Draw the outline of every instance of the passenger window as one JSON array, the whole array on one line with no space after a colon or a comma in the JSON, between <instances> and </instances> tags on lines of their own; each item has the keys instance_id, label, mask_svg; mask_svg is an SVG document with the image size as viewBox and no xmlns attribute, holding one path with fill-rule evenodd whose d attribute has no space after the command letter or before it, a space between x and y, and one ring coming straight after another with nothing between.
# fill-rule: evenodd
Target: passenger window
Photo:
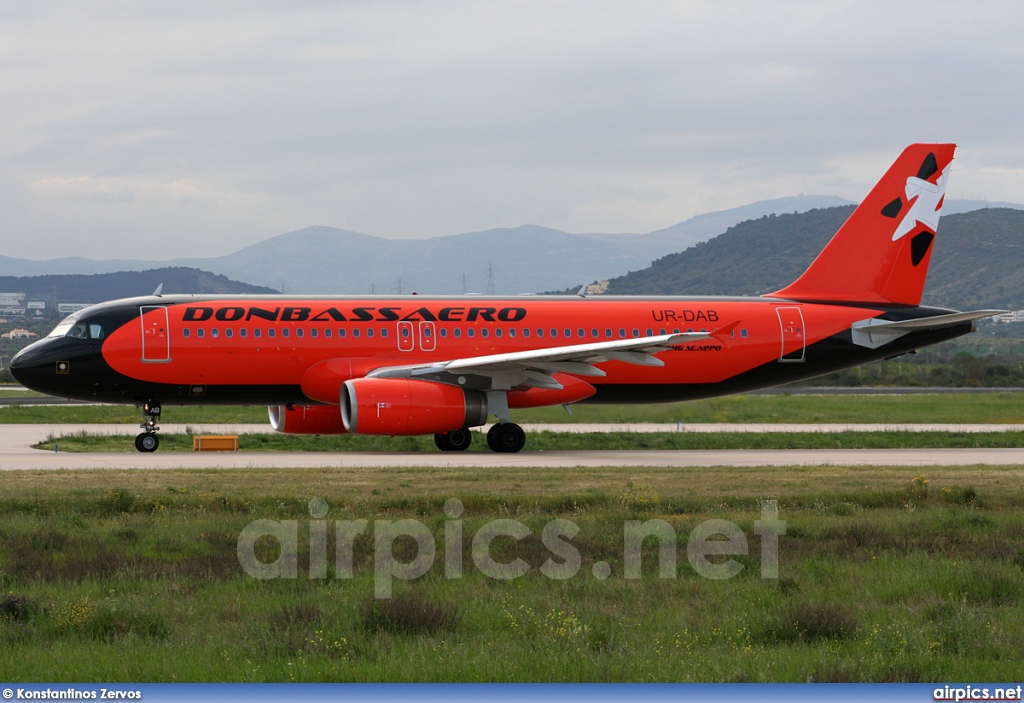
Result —
<instances>
[{"instance_id":1,"label":"passenger window","mask_svg":"<svg viewBox=\"0 0 1024 703\"><path fill-rule=\"evenodd\" d=\"M501 338L503 334L503 332L501 328L497 328L496 330L495 328L495 336L499 338Z\"/></svg>"},{"instance_id":2,"label":"passenger window","mask_svg":"<svg viewBox=\"0 0 1024 703\"><path fill-rule=\"evenodd\" d=\"M204 337L204 329L202 328L198 328L197 331L197 337L201 338Z\"/></svg>"},{"instance_id":3,"label":"passenger window","mask_svg":"<svg viewBox=\"0 0 1024 703\"><path fill-rule=\"evenodd\" d=\"M311 328L310 333L311 338L316 338L318 335L318 330L315 328Z\"/></svg>"},{"instance_id":4,"label":"passenger window","mask_svg":"<svg viewBox=\"0 0 1024 703\"><path fill-rule=\"evenodd\" d=\"M454 328L453 333L454 337L458 338L461 337L461 328Z\"/></svg>"},{"instance_id":5,"label":"passenger window","mask_svg":"<svg viewBox=\"0 0 1024 703\"><path fill-rule=\"evenodd\" d=\"M524 328L522 333L524 337L529 338L530 336L530 329L528 328Z\"/></svg>"},{"instance_id":6,"label":"passenger window","mask_svg":"<svg viewBox=\"0 0 1024 703\"><path fill-rule=\"evenodd\" d=\"M620 338L624 338L626 337L626 333L624 328L620 328L618 332Z\"/></svg>"},{"instance_id":7,"label":"passenger window","mask_svg":"<svg viewBox=\"0 0 1024 703\"><path fill-rule=\"evenodd\" d=\"M647 328L646 331L646 336L648 337L653 336L653 331L651 328Z\"/></svg>"},{"instance_id":8,"label":"passenger window","mask_svg":"<svg viewBox=\"0 0 1024 703\"><path fill-rule=\"evenodd\" d=\"M338 338L342 338L346 337L346 330L343 328L339 328L338 331Z\"/></svg>"},{"instance_id":9,"label":"passenger window","mask_svg":"<svg viewBox=\"0 0 1024 703\"><path fill-rule=\"evenodd\" d=\"M371 339L374 335L374 329L369 327L366 331L366 336Z\"/></svg>"},{"instance_id":10,"label":"passenger window","mask_svg":"<svg viewBox=\"0 0 1024 703\"><path fill-rule=\"evenodd\" d=\"M190 331L188 328L184 328L182 333L184 338L188 338L190 335Z\"/></svg>"},{"instance_id":11,"label":"passenger window","mask_svg":"<svg viewBox=\"0 0 1024 703\"><path fill-rule=\"evenodd\" d=\"M605 331L605 338L611 338L612 336L612 331L610 328L606 328Z\"/></svg>"},{"instance_id":12,"label":"passenger window","mask_svg":"<svg viewBox=\"0 0 1024 703\"><path fill-rule=\"evenodd\" d=\"M537 337L539 338L543 338L544 336L544 330L541 328L537 328Z\"/></svg>"},{"instance_id":13,"label":"passenger window","mask_svg":"<svg viewBox=\"0 0 1024 703\"><path fill-rule=\"evenodd\" d=\"M592 328L591 332L591 336L594 338L598 338L599 334L598 329L596 328Z\"/></svg>"},{"instance_id":14,"label":"passenger window","mask_svg":"<svg viewBox=\"0 0 1024 703\"><path fill-rule=\"evenodd\" d=\"M352 336L355 338L359 338L360 336L360 332L359 328L354 328L352 332Z\"/></svg>"},{"instance_id":15,"label":"passenger window","mask_svg":"<svg viewBox=\"0 0 1024 703\"><path fill-rule=\"evenodd\" d=\"M564 335L567 339L571 338L571 329L565 327L564 331Z\"/></svg>"},{"instance_id":16,"label":"passenger window","mask_svg":"<svg viewBox=\"0 0 1024 703\"><path fill-rule=\"evenodd\" d=\"M661 328L659 332L660 335L665 335L667 334L666 330L667 329Z\"/></svg>"},{"instance_id":17,"label":"passenger window","mask_svg":"<svg viewBox=\"0 0 1024 703\"><path fill-rule=\"evenodd\" d=\"M475 330L472 328L468 328L467 331L467 336L472 339L475 335Z\"/></svg>"},{"instance_id":18,"label":"passenger window","mask_svg":"<svg viewBox=\"0 0 1024 703\"><path fill-rule=\"evenodd\" d=\"M747 329L741 329L741 337L743 338L747 338L748 334L748 333Z\"/></svg>"},{"instance_id":19,"label":"passenger window","mask_svg":"<svg viewBox=\"0 0 1024 703\"><path fill-rule=\"evenodd\" d=\"M388 331L385 327L380 330L380 336L385 339L388 335Z\"/></svg>"},{"instance_id":20,"label":"passenger window","mask_svg":"<svg viewBox=\"0 0 1024 703\"><path fill-rule=\"evenodd\" d=\"M211 337L214 338L218 338L219 336L219 332L218 328L212 328L211 331Z\"/></svg>"},{"instance_id":21,"label":"passenger window","mask_svg":"<svg viewBox=\"0 0 1024 703\"><path fill-rule=\"evenodd\" d=\"M552 328L550 331L550 335L553 339L558 337L558 332L556 328Z\"/></svg>"},{"instance_id":22,"label":"passenger window","mask_svg":"<svg viewBox=\"0 0 1024 703\"><path fill-rule=\"evenodd\" d=\"M509 337L514 338L516 337L516 332L515 328L510 328L509 331Z\"/></svg>"},{"instance_id":23,"label":"passenger window","mask_svg":"<svg viewBox=\"0 0 1024 703\"><path fill-rule=\"evenodd\" d=\"M242 338L246 338L247 336L247 329L245 328L241 328L239 332L240 337Z\"/></svg>"},{"instance_id":24,"label":"passenger window","mask_svg":"<svg viewBox=\"0 0 1024 703\"><path fill-rule=\"evenodd\" d=\"M233 335L233 330L230 328L226 328L225 331L225 336L230 339Z\"/></svg>"},{"instance_id":25,"label":"passenger window","mask_svg":"<svg viewBox=\"0 0 1024 703\"><path fill-rule=\"evenodd\" d=\"M324 337L329 339L332 335L332 330L329 328L325 328L324 333Z\"/></svg>"},{"instance_id":26,"label":"passenger window","mask_svg":"<svg viewBox=\"0 0 1024 703\"><path fill-rule=\"evenodd\" d=\"M304 335L304 330L301 328L297 328L296 331L296 336L301 339Z\"/></svg>"},{"instance_id":27,"label":"passenger window","mask_svg":"<svg viewBox=\"0 0 1024 703\"><path fill-rule=\"evenodd\" d=\"M585 330L582 328L578 328L578 329L577 333L579 338L581 338L585 337Z\"/></svg>"},{"instance_id":28,"label":"passenger window","mask_svg":"<svg viewBox=\"0 0 1024 703\"><path fill-rule=\"evenodd\" d=\"M447 328L441 328L439 332L441 338L446 338L448 333Z\"/></svg>"},{"instance_id":29,"label":"passenger window","mask_svg":"<svg viewBox=\"0 0 1024 703\"><path fill-rule=\"evenodd\" d=\"M267 334L269 338L274 338L276 335L276 330L273 328L269 328Z\"/></svg>"},{"instance_id":30,"label":"passenger window","mask_svg":"<svg viewBox=\"0 0 1024 703\"><path fill-rule=\"evenodd\" d=\"M283 328L281 332L282 333L282 337L286 338L290 336L290 330L287 328Z\"/></svg>"},{"instance_id":31,"label":"passenger window","mask_svg":"<svg viewBox=\"0 0 1024 703\"><path fill-rule=\"evenodd\" d=\"M486 338L489 336L489 330L486 328L482 328L481 331L481 337Z\"/></svg>"},{"instance_id":32,"label":"passenger window","mask_svg":"<svg viewBox=\"0 0 1024 703\"><path fill-rule=\"evenodd\" d=\"M640 336L639 333L639 329L635 328L632 330L632 334L634 338L636 338Z\"/></svg>"},{"instance_id":33,"label":"passenger window","mask_svg":"<svg viewBox=\"0 0 1024 703\"><path fill-rule=\"evenodd\" d=\"M262 335L262 330L259 328L255 328L254 331L254 337L259 339Z\"/></svg>"}]
</instances>

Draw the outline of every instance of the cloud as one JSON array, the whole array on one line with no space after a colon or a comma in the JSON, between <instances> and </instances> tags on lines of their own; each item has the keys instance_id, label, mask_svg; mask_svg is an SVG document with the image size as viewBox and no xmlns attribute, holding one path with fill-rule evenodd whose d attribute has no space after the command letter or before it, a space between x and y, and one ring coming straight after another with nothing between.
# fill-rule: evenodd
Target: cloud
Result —
<instances>
[{"instance_id":1,"label":"cloud","mask_svg":"<svg viewBox=\"0 0 1024 703\"><path fill-rule=\"evenodd\" d=\"M863 196L904 145L917 140L955 140L963 145L950 190L993 199L1024 200L1020 178L992 175L1024 168L1024 147L1015 146L1023 95L1018 76L1024 49L1015 35L1024 11L1015 3L711 2L419 3L385 0L378 2L122 2L16 4L0 10L0 183L6 183L5 254L38 257L41 245L93 256L162 257L185 249L196 255L223 254L268 236L310 224L331 225L386 236L423 236L533 223L579 231L648 231L699 213L798 192L828 192L855 200Z\"/></svg>"}]
</instances>

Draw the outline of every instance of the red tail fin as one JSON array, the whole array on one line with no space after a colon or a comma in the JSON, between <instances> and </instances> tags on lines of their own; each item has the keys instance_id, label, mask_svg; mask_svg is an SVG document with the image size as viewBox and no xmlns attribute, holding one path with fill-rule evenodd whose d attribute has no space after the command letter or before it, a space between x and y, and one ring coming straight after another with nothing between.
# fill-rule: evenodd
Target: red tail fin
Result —
<instances>
[{"instance_id":1,"label":"red tail fin","mask_svg":"<svg viewBox=\"0 0 1024 703\"><path fill-rule=\"evenodd\" d=\"M857 302L908 305L916 306L920 303L955 146L951 144L915 144L906 148L900 156L799 279L768 297L815 301Z\"/></svg>"}]
</instances>

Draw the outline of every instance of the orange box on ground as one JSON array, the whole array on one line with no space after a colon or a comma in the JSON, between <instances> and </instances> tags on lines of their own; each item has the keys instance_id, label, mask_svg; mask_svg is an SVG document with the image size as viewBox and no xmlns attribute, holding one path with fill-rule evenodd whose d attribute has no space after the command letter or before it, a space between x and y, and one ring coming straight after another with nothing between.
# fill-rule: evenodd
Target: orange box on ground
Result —
<instances>
[{"instance_id":1,"label":"orange box on ground","mask_svg":"<svg viewBox=\"0 0 1024 703\"><path fill-rule=\"evenodd\" d=\"M238 451L239 445L239 435L197 435L193 437L193 451Z\"/></svg>"}]
</instances>

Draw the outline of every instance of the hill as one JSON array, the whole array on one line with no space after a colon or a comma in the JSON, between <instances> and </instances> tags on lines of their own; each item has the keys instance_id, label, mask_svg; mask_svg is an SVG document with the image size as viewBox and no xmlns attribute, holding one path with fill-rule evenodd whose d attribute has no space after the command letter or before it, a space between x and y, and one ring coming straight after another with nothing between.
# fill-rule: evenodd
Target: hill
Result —
<instances>
[{"instance_id":1,"label":"hill","mask_svg":"<svg viewBox=\"0 0 1024 703\"><path fill-rule=\"evenodd\" d=\"M655 261L651 267L608 280L608 294L752 295L775 291L799 277L853 210L852 205L784 215L770 215L735 225L718 237ZM924 302L961 309L982 308L1024 309L1024 211L1004 208L991 208L944 216L940 223L924 296Z\"/></svg>"},{"instance_id":2,"label":"hill","mask_svg":"<svg viewBox=\"0 0 1024 703\"><path fill-rule=\"evenodd\" d=\"M271 293L278 292L268 287L255 286L205 271L182 267L174 267L139 271L131 271L86 275L79 274L30 276L26 277L0 276L0 290L27 294L25 299L47 302L50 308L55 299L61 303L96 303L119 298L149 295L162 283L162 293L201 294Z\"/></svg>"},{"instance_id":3,"label":"hill","mask_svg":"<svg viewBox=\"0 0 1024 703\"><path fill-rule=\"evenodd\" d=\"M406 292L453 294L493 290L501 295L534 292L566 286L577 280L615 276L645 266L658 257L681 250L724 231L731 224L772 212L794 212L846 202L833 196L803 195L759 202L737 208L700 215L671 227L646 234L575 234L536 225L495 229L423 239L388 239L352 231L328 227L311 227L279 235L224 256L208 258L180 258L162 262L123 259L99 261L75 257L37 261L0 256L0 275L95 273L150 269L160 266L181 266L204 269L233 278L298 293L351 294Z\"/></svg>"}]
</instances>

